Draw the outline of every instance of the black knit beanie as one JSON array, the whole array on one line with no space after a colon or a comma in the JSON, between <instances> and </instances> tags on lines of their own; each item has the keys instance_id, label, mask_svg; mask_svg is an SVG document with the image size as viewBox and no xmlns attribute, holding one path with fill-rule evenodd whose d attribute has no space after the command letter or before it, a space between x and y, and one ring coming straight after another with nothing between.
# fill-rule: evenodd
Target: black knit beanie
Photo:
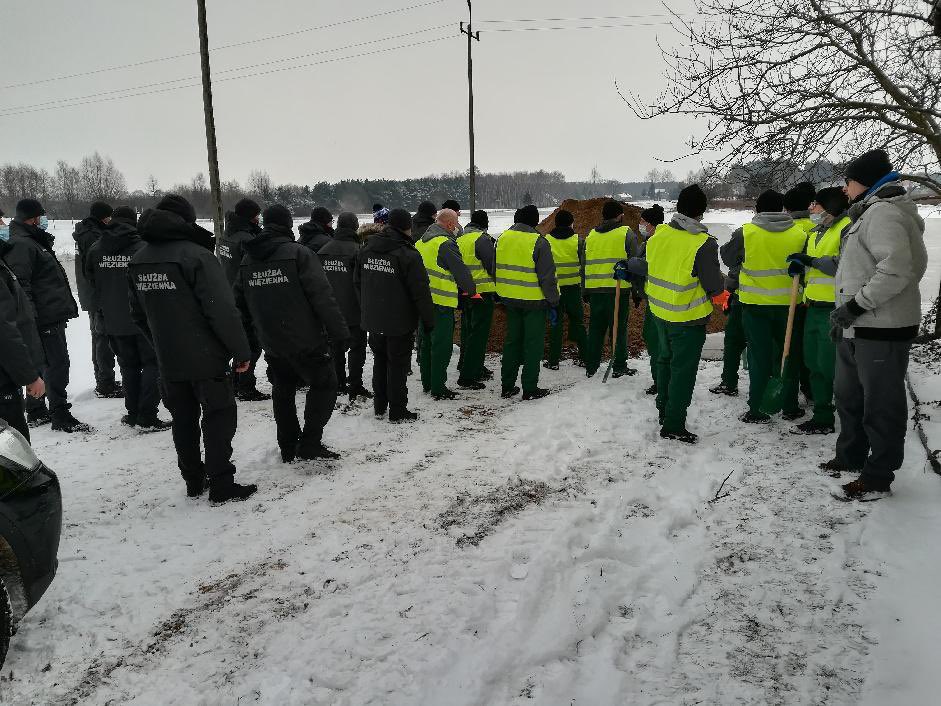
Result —
<instances>
[{"instance_id":1,"label":"black knit beanie","mask_svg":"<svg viewBox=\"0 0 941 706\"><path fill-rule=\"evenodd\" d=\"M356 231L360 225L357 217L354 213L348 212L341 212L337 219L337 227Z\"/></svg>"},{"instance_id":2,"label":"black knit beanie","mask_svg":"<svg viewBox=\"0 0 941 706\"><path fill-rule=\"evenodd\" d=\"M641 212L641 218L648 223L654 226L662 224L665 219L665 213L663 207L658 204L654 204L654 205L646 209Z\"/></svg>"},{"instance_id":3,"label":"black knit beanie","mask_svg":"<svg viewBox=\"0 0 941 706\"><path fill-rule=\"evenodd\" d=\"M311 221L325 226L330 224L333 218L332 214L326 207L319 206L314 208L311 214Z\"/></svg>"},{"instance_id":4,"label":"black knit beanie","mask_svg":"<svg viewBox=\"0 0 941 706\"><path fill-rule=\"evenodd\" d=\"M90 206L89 214L91 218L101 221L113 215L113 208L105 202L101 201L95 201Z\"/></svg>"},{"instance_id":5,"label":"black knit beanie","mask_svg":"<svg viewBox=\"0 0 941 706\"><path fill-rule=\"evenodd\" d=\"M562 209L556 213L555 223L557 227L571 227L574 222L574 217L572 213L566 210Z\"/></svg>"},{"instance_id":6,"label":"black knit beanie","mask_svg":"<svg viewBox=\"0 0 941 706\"><path fill-rule=\"evenodd\" d=\"M262 216L265 226L273 224L282 226L291 229L293 228L293 218L289 209L281 204L275 204L265 209Z\"/></svg>"},{"instance_id":7,"label":"black knit beanie","mask_svg":"<svg viewBox=\"0 0 941 706\"><path fill-rule=\"evenodd\" d=\"M156 206L157 209L164 210L177 214L189 223L196 223L196 213L194 208L184 197L174 194L166 194Z\"/></svg>"},{"instance_id":8,"label":"black knit beanie","mask_svg":"<svg viewBox=\"0 0 941 706\"><path fill-rule=\"evenodd\" d=\"M470 223L486 230L489 226L489 216L487 212L483 210L476 210L471 215Z\"/></svg>"},{"instance_id":9,"label":"black knit beanie","mask_svg":"<svg viewBox=\"0 0 941 706\"><path fill-rule=\"evenodd\" d=\"M528 205L521 208L516 212L516 222L529 226L533 228L539 225L540 219L538 208L534 205Z\"/></svg>"},{"instance_id":10,"label":"black knit beanie","mask_svg":"<svg viewBox=\"0 0 941 706\"><path fill-rule=\"evenodd\" d=\"M701 219L708 207L708 200L706 195L699 184L693 184L681 190L677 202L676 211L681 214L690 218L697 219Z\"/></svg>"},{"instance_id":11,"label":"black knit beanie","mask_svg":"<svg viewBox=\"0 0 941 706\"><path fill-rule=\"evenodd\" d=\"M865 153L850 162L846 168L846 179L855 181L867 187L871 187L888 174L893 171L893 166L885 150L877 149Z\"/></svg>"},{"instance_id":12,"label":"black knit beanie","mask_svg":"<svg viewBox=\"0 0 941 706\"><path fill-rule=\"evenodd\" d=\"M449 209L453 210L459 214L461 210L460 204L456 200L452 199L447 199L442 205L442 209Z\"/></svg>"},{"instance_id":13,"label":"black knit beanie","mask_svg":"<svg viewBox=\"0 0 941 706\"><path fill-rule=\"evenodd\" d=\"M420 215L427 216L433 218L436 216L438 208L432 203L428 201L423 201L418 206L416 215Z\"/></svg>"},{"instance_id":14,"label":"black knit beanie","mask_svg":"<svg viewBox=\"0 0 941 706\"><path fill-rule=\"evenodd\" d=\"M605 220L616 219L624 213L623 205L617 201L609 200L603 205L602 212L602 218Z\"/></svg>"},{"instance_id":15,"label":"black knit beanie","mask_svg":"<svg viewBox=\"0 0 941 706\"><path fill-rule=\"evenodd\" d=\"M21 221L24 221L44 215L45 211L40 202L34 199L27 198L21 200L16 204L15 211L16 218Z\"/></svg>"},{"instance_id":16,"label":"black knit beanie","mask_svg":"<svg viewBox=\"0 0 941 706\"><path fill-rule=\"evenodd\" d=\"M135 209L129 206L119 206L113 209L112 218L113 221L120 221L133 226L137 226L137 213Z\"/></svg>"},{"instance_id":17,"label":"black knit beanie","mask_svg":"<svg viewBox=\"0 0 941 706\"><path fill-rule=\"evenodd\" d=\"M820 190L816 195L815 202L836 218L846 212L849 207L849 200L841 187L828 187Z\"/></svg>"},{"instance_id":18,"label":"black knit beanie","mask_svg":"<svg viewBox=\"0 0 941 706\"><path fill-rule=\"evenodd\" d=\"M409 212L400 208L395 208L389 214L388 225L393 228L405 232L410 231L412 224L412 218Z\"/></svg>"},{"instance_id":19,"label":"black knit beanie","mask_svg":"<svg viewBox=\"0 0 941 706\"><path fill-rule=\"evenodd\" d=\"M783 211L784 207L784 199L783 195L776 191L772 190L767 190L757 197L755 209L757 213L778 213Z\"/></svg>"},{"instance_id":20,"label":"black knit beanie","mask_svg":"<svg viewBox=\"0 0 941 706\"><path fill-rule=\"evenodd\" d=\"M785 209L791 212L808 210L815 197L816 191L813 185L809 182L802 182L786 192L783 201Z\"/></svg>"},{"instance_id":21,"label":"black knit beanie","mask_svg":"<svg viewBox=\"0 0 941 706\"><path fill-rule=\"evenodd\" d=\"M260 214L262 210L258 203L251 199L247 198L243 198L235 204L234 209L235 214L244 219L250 221Z\"/></svg>"}]
</instances>

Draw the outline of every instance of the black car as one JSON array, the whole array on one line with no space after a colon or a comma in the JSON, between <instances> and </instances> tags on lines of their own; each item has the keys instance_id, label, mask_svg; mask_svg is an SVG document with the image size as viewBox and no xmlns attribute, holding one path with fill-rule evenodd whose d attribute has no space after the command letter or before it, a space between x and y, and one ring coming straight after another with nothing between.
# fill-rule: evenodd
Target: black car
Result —
<instances>
[{"instance_id":1,"label":"black car","mask_svg":"<svg viewBox=\"0 0 941 706\"><path fill-rule=\"evenodd\" d=\"M61 493L57 476L39 460L26 440L0 419L0 668L5 660L10 640L23 616L37 603L52 581L58 565L57 557L62 517Z\"/></svg>"}]
</instances>

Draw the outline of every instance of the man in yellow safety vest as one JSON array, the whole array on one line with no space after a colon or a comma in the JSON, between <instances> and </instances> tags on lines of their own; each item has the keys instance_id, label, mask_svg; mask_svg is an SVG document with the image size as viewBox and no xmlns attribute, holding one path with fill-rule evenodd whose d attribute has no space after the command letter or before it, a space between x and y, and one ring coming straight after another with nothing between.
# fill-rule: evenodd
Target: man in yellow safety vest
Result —
<instances>
[{"instance_id":1,"label":"man in yellow safety vest","mask_svg":"<svg viewBox=\"0 0 941 706\"><path fill-rule=\"evenodd\" d=\"M551 327L548 355L543 367L552 370L558 370L563 340L563 317L568 318L568 339L577 345L578 357L576 364L580 364L584 357L585 336L584 315L580 274L580 261L581 239L572 227L574 220L573 214L566 210L558 210L555 219L555 228L547 235L556 267L556 274L561 296L556 324Z\"/></svg>"},{"instance_id":2,"label":"man in yellow safety vest","mask_svg":"<svg viewBox=\"0 0 941 706\"><path fill-rule=\"evenodd\" d=\"M470 222L456 240L464 262L475 281L477 297L461 297L461 351L458 367L459 373L458 386L465 389L481 389L485 387L484 381L493 377L493 372L487 369L484 364L494 310L494 294L497 288L494 281L495 253L494 239L486 232L489 226L489 217L486 211L478 210L472 213Z\"/></svg>"}]
</instances>

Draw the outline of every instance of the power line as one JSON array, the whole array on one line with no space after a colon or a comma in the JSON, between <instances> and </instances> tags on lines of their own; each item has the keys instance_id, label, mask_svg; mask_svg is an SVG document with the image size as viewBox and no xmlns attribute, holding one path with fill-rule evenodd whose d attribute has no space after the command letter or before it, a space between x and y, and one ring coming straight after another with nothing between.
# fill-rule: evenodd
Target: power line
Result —
<instances>
[{"instance_id":1,"label":"power line","mask_svg":"<svg viewBox=\"0 0 941 706\"><path fill-rule=\"evenodd\" d=\"M405 49L417 47L453 38L452 34L432 39L366 52L294 66L274 69L218 79L213 84L267 75L326 64L333 63ZM71 103L56 106L38 107L19 111L0 114L0 118L15 116L31 113L65 109L85 105L109 102L131 98L165 93L188 88L200 87L202 83L193 83L185 85L169 87L97 99Z\"/></svg>"},{"instance_id":2,"label":"power line","mask_svg":"<svg viewBox=\"0 0 941 706\"><path fill-rule=\"evenodd\" d=\"M433 0L423 3L353 18L328 24L311 27L280 34L268 36L220 46L210 49L214 52L263 42L346 25L435 5L444 2L444 0ZM42 84L136 67L198 55L199 51L193 51L108 67L32 81L0 86L0 90L10 89Z\"/></svg>"},{"instance_id":3,"label":"power line","mask_svg":"<svg viewBox=\"0 0 941 706\"><path fill-rule=\"evenodd\" d=\"M650 13L648 14L622 15L616 16L597 16L575 17L567 18L563 17L545 18L529 18L480 20L477 22L490 24L497 23L521 23L544 22L579 21L631 19L657 17L665 17L682 16L690 13Z\"/></svg>"},{"instance_id":4,"label":"power line","mask_svg":"<svg viewBox=\"0 0 941 706\"><path fill-rule=\"evenodd\" d=\"M600 29L661 26L673 26L673 22L654 22L652 23L641 23L598 25L566 26L540 27L497 28L485 30L486 33L527 32L568 30L581 30Z\"/></svg>"},{"instance_id":5,"label":"power line","mask_svg":"<svg viewBox=\"0 0 941 706\"><path fill-rule=\"evenodd\" d=\"M442 29L451 25L439 25L410 32L320 51L276 59L270 61L214 71L214 76L273 65L320 55L333 53L394 40ZM0 116L7 114L16 114L16 111L78 101L83 101L93 98L118 94L130 91L135 91L189 81L200 78L199 74L189 76L105 91L67 98L56 99L39 103L0 107Z\"/></svg>"}]
</instances>

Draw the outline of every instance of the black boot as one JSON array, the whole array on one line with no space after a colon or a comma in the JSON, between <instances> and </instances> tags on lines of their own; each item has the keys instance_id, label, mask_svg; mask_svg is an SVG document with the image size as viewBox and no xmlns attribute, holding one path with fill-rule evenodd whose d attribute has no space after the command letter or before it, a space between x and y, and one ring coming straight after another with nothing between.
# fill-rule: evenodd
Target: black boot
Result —
<instances>
[{"instance_id":1,"label":"black boot","mask_svg":"<svg viewBox=\"0 0 941 706\"><path fill-rule=\"evenodd\" d=\"M694 444L698 441L698 436L695 434L685 429L678 431L668 431L662 428L660 431L660 437L664 439L676 440L683 443Z\"/></svg>"},{"instance_id":2,"label":"black boot","mask_svg":"<svg viewBox=\"0 0 941 706\"><path fill-rule=\"evenodd\" d=\"M251 388L237 392L237 400L245 402L253 402L271 400L271 395L261 392L255 388Z\"/></svg>"},{"instance_id":3,"label":"black boot","mask_svg":"<svg viewBox=\"0 0 941 706\"><path fill-rule=\"evenodd\" d=\"M245 500L257 491L257 486L254 484L243 485L234 482L231 477L227 477L225 481L210 483L209 496L210 502L217 503L223 503L234 500L238 501Z\"/></svg>"},{"instance_id":4,"label":"black boot","mask_svg":"<svg viewBox=\"0 0 941 706\"><path fill-rule=\"evenodd\" d=\"M297 458L301 460L337 460L341 458L340 454L333 451L321 443L314 445L305 447L303 444L298 447L297 454Z\"/></svg>"},{"instance_id":5,"label":"black boot","mask_svg":"<svg viewBox=\"0 0 941 706\"><path fill-rule=\"evenodd\" d=\"M100 398L110 399L123 398L124 396L124 392L121 383L115 382L98 385L95 390L96 396Z\"/></svg>"},{"instance_id":6,"label":"black boot","mask_svg":"<svg viewBox=\"0 0 941 706\"><path fill-rule=\"evenodd\" d=\"M457 393L450 389L445 387L444 390L438 393L433 393L432 398L438 401L445 400L452 400L458 397Z\"/></svg>"},{"instance_id":7,"label":"black boot","mask_svg":"<svg viewBox=\"0 0 941 706\"><path fill-rule=\"evenodd\" d=\"M491 380L494 376L494 371L486 367L483 368L483 373L481 377L482 380Z\"/></svg>"},{"instance_id":8,"label":"black boot","mask_svg":"<svg viewBox=\"0 0 941 706\"><path fill-rule=\"evenodd\" d=\"M709 389L710 392L714 394L719 394L732 397L737 397L739 393L738 392L737 388L730 387L723 383L716 386Z\"/></svg>"},{"instance_id":9,"label":"black boot","mask_svg":"<svg viewBox=\"0 0 941 706\"><path fill-rule=\"evenodd\" d=\"M543 361L543 367L550 370L557 371L561 368L558 363L551 363L548 361Z\"/></svg>"},{"instance_id":10,"label":"black boot","mask_svg":"<svg viewBox=\"0 0 941 706\"><path fill-rule=\"evenodd\" d=\"M799 407L794 410L786 411L782 413L782 419L789 421L794 421L801 418L805 415L805 410Z\"/></svg>"},{"instance_id":11,"label":"black boot","mask_svg":"<svg viewBox=\"0 0 941 706\"><path fill-rule=\"evenodd\" d=\"M501 398L507 399L515 396L520 393L521 389L519 386L508 387L504 387L501 394Z\"/></svg>"},{"instance_id":12,"label":"black boot","mask_svg":"<svg viewBox=\"0 0 941 706\"><path fill-rule=\"evenodd\" d=\"M359 384L350 385L348 393L351 402L358 397L366 399L373 399L373 393L366 389L361 383Z\"/></svg>"},{"instance_id":13,"label":"black boot","mask_svg":"<svg viewBox=\"0 0 941 706\"><path fill-rule=\"evenodd\" d=\"M131 427L135 427L137 424L137 417L128 413L127 415L122 416L121 420L121 424Z\"/></svg>"},{"instance_id":14,"label":"black boot","mask_svg":"<svg viewBox=\"0 0 941 706\"><path fill-rule=\"evenodd\" d=\"M658 393L658 389L656 383L655 383L645 390L645 395L657 395Z\"/></svg>"},{"instance_id":15,"label":"black boot","mask_svg":"<svg viewBox=\"0 0 941 706\"><path fill-rule=\"evenodd\" d=\"M202 468L192 473L183 473L183 477L185 481L188 497L198 497L202 495L208 487L206 474L204 468Z\"/></svg>"},{"instance_id":16,"label":"black boot","mask_svg":"<svg viewBox=\"0 0 941 706\"><path fill-rule=\"evenodd\" d=\"M476 381L463 381L459 379L457 384L459 388L463 389L476 390L481 390L486 389L486 385L482 382Z\"/></svg>"},{"instance_id":17,"label":"black boot","mask_svg":"<svg viewBox=\"0 0 941 706\"><path fill-rule=\"evenodd\" d=\"M748 424L761 424L763 425L770 424L771 420L770 416L761 412L748 411L743 415L739 417L739 420Z\"/></svg>"},{"instance_id":18,"label":"black boot","mask_svg":"<svg viewBox=\"0 0 941 706\"><path fill-rule=\"evenodd\" d=\"M48 424L53 420L50 412L47 408L43 407L42 408L32 409L27 412L27 422L30 427L37 427Z\"/></svg>"},{"instance_id":19,"label":"black boot","mask_svg":"<svg viewBox=\"0 0 941 706\"><path fill-rule=\"evenodd\" d=\"M550 394L550 390L537 387L532 390L523 392L522 399L523 401L536 400L545 397Z\"/></svg>"},{"instance_id":20,"label":"black boot","mask_svg":"<svg viewBox=\"0 0 941 706\"><path fill-rule=\"evenodd\" d=\"M637 369L629 368L630 367L619 370L612 370L612 378L619 378L623 376L634 376L638 372Z\"/></svg>"},{"instance_id":21,"label":"black boot","mask_svg":"<svg viewBox=\"0 0 941 706\"><path fill-rule=\"evenodd\" d=\"M138 418L137 425L142 431L149 432L153 432L164 431L172 428L172 422L162 420L155 416L151 418Z\"/></svg>"},{"instance_id":22,"label":"black boot","mask_svg":"<svg viewBox=\"0 0 941 706\"><path fill-rule=\"evenodd\" d=\"M419 417L418 413L405 409L400 410L390 410L388 419L392 423L409 423L417 421Z\"/></svg>"},{"instance_id":23,"label":"black boot","mask_svg":"<svg viewBox=\"0 0 941 706\"><path fill-rule=\"evenodd\" d=\"M835 426L832 424L823 424L812 419L808 421L797 425L791 429L791 434L812 435L825 435L835 433Z\"/></svg>"},{"instance_id":24,"label":"black boot","mask_svg":"<svg viewBox=\"0 0 941 706\"><path fill-rule=\"evenodd\" d=\"M77 420L67 408L57 410L52 415L51 429L55 431L61 431L67 433L83 433L92 431L90 426Z\"/></svg>"}]
</instances>

